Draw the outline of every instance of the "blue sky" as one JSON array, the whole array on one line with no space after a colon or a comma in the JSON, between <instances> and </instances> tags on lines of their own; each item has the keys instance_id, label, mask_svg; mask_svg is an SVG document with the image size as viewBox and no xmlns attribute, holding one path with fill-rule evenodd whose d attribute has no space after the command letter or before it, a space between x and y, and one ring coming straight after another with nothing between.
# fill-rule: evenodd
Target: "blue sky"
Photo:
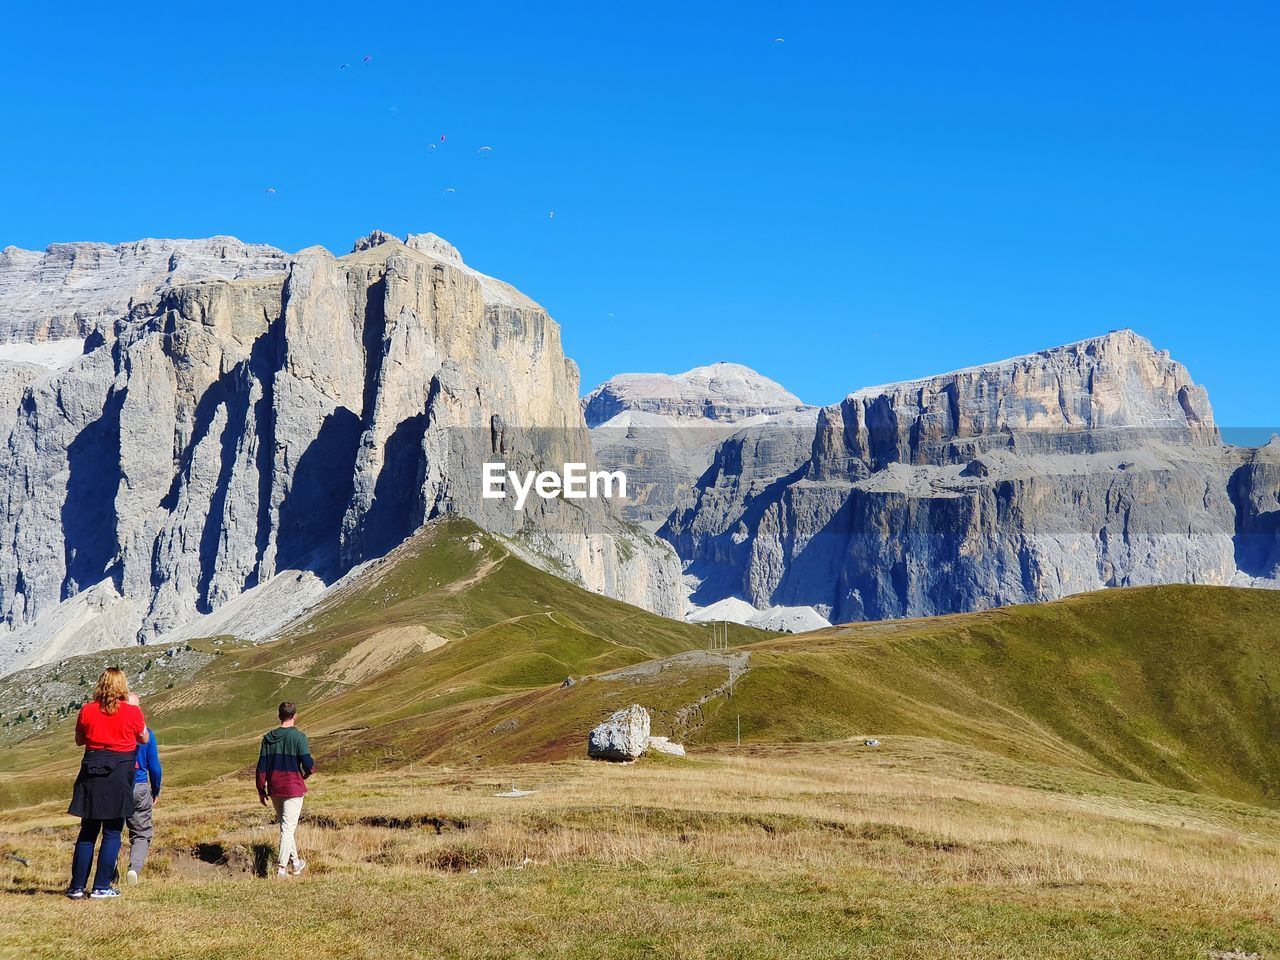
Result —
<instances>
[{"instance_id":1,"label":"blue sky","mask_svg":"<svg viewBox=\"0 0 1280 960\"><path fill-rule=\"evenodd\" d=\"M954 369L1130 326L1172 351L1208 389L1224 426L1280 425L1275 375L1280 295L1280 7L1273 3L565 3L193 4L169 3L63 4L51 23L48 5L10 4L0 50L5 139L0 155L0 244L39 248L53 241L226 234L294 249L318 243L340 252L369 229L440 233L480 269L517 284L557 317L587 387L617 371L682 369L719 359L749 363L811 402L828 403L863 385Z\"/></svg>"}]
</instances>

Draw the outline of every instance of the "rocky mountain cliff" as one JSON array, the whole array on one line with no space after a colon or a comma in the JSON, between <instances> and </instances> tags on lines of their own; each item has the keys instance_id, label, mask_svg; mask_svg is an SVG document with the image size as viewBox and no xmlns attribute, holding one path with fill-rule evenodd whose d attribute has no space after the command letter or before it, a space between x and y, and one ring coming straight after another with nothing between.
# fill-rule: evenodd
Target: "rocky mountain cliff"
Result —
<instances>
[{"instance_id":1,"label":"rocky mountain cliff","mask_svg":"<svg viewBox=\"0 0 1280 960\"><path fill-rule=\"evenodd\" d=\"M578 398L577 368L563 356L558 325L521 293L466 266L452 246L429 234L400 241L378 232L342 258L315 247L293 255L228 239L56 245L43 255L7 249L0 261L0 339L27 345L81 341L77 351L17 356L0 352L0 426L8 439L0 462L0 616L9 632L0 642L3 669L99 647L201 634L269 635L310 604L349 569L379 557L433 516L462 513L508 539L513 547L592 588L666 614L680 613L679 568L671 549L616 519L607 502L534 499L523 513L481 495L481 463L499 459L519 471L593 460Z\"/></svg>"},{"instance_id":2,"label":"rocky mountain cliff","mask_svg":"<svg viewBox=\"0 0 1280 960\"><path fill-rule=\"evenodd\" d=\"M710 465L718 444L749 426L761 431L781 426L788 433L798 428L810 433L817 413L775 382L740 364L720 362L675 375L655 374L622 374L602 383L581 400L597 460L610 469L625 470L630 488L623 516L654 530L676 509L691 506L694 484Z\"/></svg>"},{"instance_id":3,"label":"rocky mountain cliff","mask_svg":"<svg viewBox=\"0 0 1280 960\"><path fill-rule=\"evenodd\" d=\"M9 246L0 251L0 343L29 343L85 337L101 324L113 324L137 302L147 301L160 292L195 280L244 279L285 273L291 260L288 254L269 246L246 244L232 237L217 237L200 240L144 240L122 244L76 242L52 244L42 253Z\"/></svg>"},{"instance_id":4,"label":"rocky mountain cliff","mask_svg":"<svg viewBox=\"0 0 1280 960\"><path fill-rule=\"evenodd\" d=\"M1173 582L1276 586L1280 558L1280 440L1253 452L1222 445L1205 392L1182 366L1129 330L1055 349L927 379L864 389L819 412L812 432L740 431L720 444L689 505L675 511L661 530L685 560L699 606L739 595L761 610L775 605L810 606L833 622L928 615L1054 598L1102 587Z\"/></svg>"}]
</instances>

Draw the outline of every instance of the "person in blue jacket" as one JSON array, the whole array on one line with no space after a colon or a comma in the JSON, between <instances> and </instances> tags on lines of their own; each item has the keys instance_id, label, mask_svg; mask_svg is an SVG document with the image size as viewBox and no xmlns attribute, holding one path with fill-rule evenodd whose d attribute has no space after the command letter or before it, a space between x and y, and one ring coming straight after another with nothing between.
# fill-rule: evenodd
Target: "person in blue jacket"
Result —
<instances>
[{"instance_id":1,"label":"person in blue jacket","mask_svg":"<svg viewBox=\"0 0 1280 960\"><path fill-rule=\"evenodd\" d=\"M133 884L137 883L145 864L154 834L153 815L154 805L160 794L162 773L155 733L148 728L150 735L148 742L138 747L134 783L134 814L126 819L130 844L129 867L126 877L128 883ZM137 694L129 694L129 700L136 705L138 700Z\"/></svg>"}]
</instances>

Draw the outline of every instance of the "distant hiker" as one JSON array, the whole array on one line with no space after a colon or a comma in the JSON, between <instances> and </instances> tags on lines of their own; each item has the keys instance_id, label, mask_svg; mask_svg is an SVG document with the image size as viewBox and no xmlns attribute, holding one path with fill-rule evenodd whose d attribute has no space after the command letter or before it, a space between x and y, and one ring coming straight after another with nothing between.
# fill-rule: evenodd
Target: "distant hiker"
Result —
<instances>
[{"instance_id":1,"label":"distant hiker","mask_svg":"<svg viewBox=\"0 0 1280 960\"><path fill-rule=\"evenodd\" d=\"M154 731L148 726L148 742L137 747L134 783L134 812L127 820L130 848L127 882L131 884L137 883L146 861L151 843L154 837L153 808L161 789L162 770L158 754L158 742ZM138 696L130 692L126 701L136 706L140 703Z\"/></svg>"},{"instance_id":2,"label":"distant hiker","mask_svg":"<svg viewBox=\"0 0 1280 960\"><path fill-rule=\"evenodd\" d=\"M112 667L104 671L97 682L92 699L81 708L75 728L75 742L85 750L68 813L81 818L81 828L74 848L71 881L65 896L77 900L84 898L98 836L102 836L90 898L97 899L119 896L119 892L112 887L125 819L133 814L135 769L138 745L148 743L149 735L141 708L127 701L129 690L126 676L120 669Z\"/></svg>"},{"instance_id":3,"label":"distant hiker","mask_svg":"<svg viewBox=\"0 0 1280 960\"><path fill-rule=\"evenodd\" d=\"M261 804L267 805L269 797L274 807L280 827L277 877L298 876L306 869L306 862L298 855L295 834L307 789L305 781L314 771L314 763L306 736L296 728L296 705L286 700L278 706L279 727L268 732L262 739L256 775L256 782Z\"/></svg>"}]
</instances>

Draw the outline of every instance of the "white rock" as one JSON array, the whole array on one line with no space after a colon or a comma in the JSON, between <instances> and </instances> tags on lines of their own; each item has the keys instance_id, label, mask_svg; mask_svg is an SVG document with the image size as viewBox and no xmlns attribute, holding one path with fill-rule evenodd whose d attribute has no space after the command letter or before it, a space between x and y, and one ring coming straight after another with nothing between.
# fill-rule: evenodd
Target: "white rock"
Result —
<instances>
[{"instance_id":1,"label":"white rock","mask_svg":"<svg viewBox=\"0 0 1280 960\"><path fill-rule=\"evenodd\" d=\"M655 752L677 756L683 756L687 754L684 745L671 742L669 738L664 736L650 736L648 742L648 749Z\"/></svg>"},{"instance_id":2,"label":"white rock","mask_svg":"<svg viewBox=\"0 0 1280 960\"><path fill-rule=\"evenodd\" d=\"M638 705L633 705L615 713L591 731L588 740L587 754L590 758L618 761L629 761L640 757L648 747L650 740L650 716L646 709Z\"/></svg>"}]
</instances>

